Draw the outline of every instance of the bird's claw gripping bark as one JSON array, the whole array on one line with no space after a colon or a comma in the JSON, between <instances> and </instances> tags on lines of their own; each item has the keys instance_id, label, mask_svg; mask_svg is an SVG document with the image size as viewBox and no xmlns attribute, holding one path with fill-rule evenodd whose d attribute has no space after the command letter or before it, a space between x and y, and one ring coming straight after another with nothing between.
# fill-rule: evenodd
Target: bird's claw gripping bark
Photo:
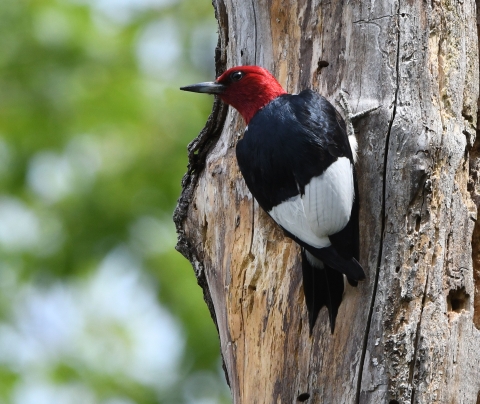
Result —
<instances>
[{"instance_id":1,"label":"bird's claw gripping bark","mask_svg":"<svg viewBox=\"0 0 480 404\"><path fill-rule=\"evenodd\" d=\"M336 101L343 113L347 131L347 136L353 136L355 135L354 131L353 122L361 118L378 109L381 106L378 106L353 114L350 105L347 100L345 91L341 90L340 93L340 99Z\"/></svg>"}]
</instances>

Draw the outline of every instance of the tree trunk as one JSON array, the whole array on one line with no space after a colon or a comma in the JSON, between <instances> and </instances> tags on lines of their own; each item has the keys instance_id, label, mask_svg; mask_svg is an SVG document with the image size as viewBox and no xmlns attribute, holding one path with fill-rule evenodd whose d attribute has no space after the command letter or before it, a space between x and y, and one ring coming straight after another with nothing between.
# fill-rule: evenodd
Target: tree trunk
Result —
<instances>
[{"instance_id":1,"label":"tree trunk","mask_svg":"<svg viewBox=\"0 0 480 404\"><path fill-rule=\"evenodd\" d=\"M270 70L290 94L311 87L335 104L340 90L345 89L354 112L378 105L382 107L358 124L361 260L368 277L358 288L347 287L337 318L335 334L330 333L326 308L321 311L313 335L309 336L307 313L303 296L299 247L289 240L253 199L241 176L235 158L235 146L245 127L239 114L216 101L207 126L189 147L190 165L183 182L184 189L175 215L179 237L178 249L191 260L219 333L224 364L235 403L400 403L480 403L480 228L477 224L477 207L480 203L480 144L475 143L479 78L475 1L471 0L376 0L366 1L278 0L243 2L228 0L214 0L220 35L216 58L218 72L235 65L258 64Z\"/></svg>"}]
</instances>

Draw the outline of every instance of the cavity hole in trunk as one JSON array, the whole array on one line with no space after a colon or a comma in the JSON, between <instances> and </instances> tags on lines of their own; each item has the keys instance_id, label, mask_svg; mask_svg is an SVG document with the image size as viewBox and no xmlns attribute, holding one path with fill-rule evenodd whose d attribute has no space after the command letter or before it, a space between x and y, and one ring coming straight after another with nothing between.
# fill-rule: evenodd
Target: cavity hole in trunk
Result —
<instances>
[{"instance_id":1,"label":"cavity hole in trunk","mask_svg":"<svg viewBox=\"0 0 480 404\"><path fill-rule=\"evenodd\" d=\"M459 313L464 310L468 310L468 305L470 296L466 292L464 287L459 289L454 289L450 291L447 297L447 306L449 312L455 312Z\"/></svg>"}]
</instances>

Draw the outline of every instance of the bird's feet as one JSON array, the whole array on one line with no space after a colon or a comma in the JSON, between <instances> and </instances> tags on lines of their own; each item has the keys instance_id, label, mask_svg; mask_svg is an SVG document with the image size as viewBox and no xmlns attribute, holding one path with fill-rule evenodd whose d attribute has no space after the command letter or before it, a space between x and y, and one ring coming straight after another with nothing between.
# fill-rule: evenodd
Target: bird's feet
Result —
<instances>
[{"instance_id":1,"label":"bird's feet","mask_svg":"<svg viewBox=\"0 0 480 404\"><path fill-rule=\"evenodd\" d=\"M347 129L347 136L355 135L354 134L353 122L361 118L378 109L381 106L378 106L353 114L349 103L347 100L345 91L341 89L340 94L340 99L336 101L343 113Z\"/></svg>"},{"instance_id":2,"label":"bird's feet","mask_svg":"<svg viewBox=\"0 0 480 404\"><path fill-rule=\"evenodd\" d=\"M353 155L354 161L356 161L357 155L357 143L353 126L353 122L361 118L378 109L381 105L353 114L349 103L346 98L346 92L342 90L340 92L340 99L336 101L343 113L348 137L351 147Z\"/></svg>"}]
</instances>

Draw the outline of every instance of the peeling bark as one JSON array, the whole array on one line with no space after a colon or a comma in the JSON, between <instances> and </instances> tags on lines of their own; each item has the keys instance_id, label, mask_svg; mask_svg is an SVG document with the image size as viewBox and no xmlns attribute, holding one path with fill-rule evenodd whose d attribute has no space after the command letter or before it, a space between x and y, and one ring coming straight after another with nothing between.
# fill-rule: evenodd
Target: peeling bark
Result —
<instances>
[{"instance_id":1,"label":"peeling bark","mask_svg":"<svg viewBox=\"0 0 480 404\"><path fill-rule=\"evenodd\" d=\"M309 338L307 312L304 303L298 247L288 239L254 201L244 183L235 160L235 146L245 127L237 112L216 102L206 127L189 148L190 163L175 216L179 238L178 248L192 263L219 332L224 365L235 403L460 403L480 402L480 226L476 220L480 199L480 143L476 140L479 75L476 6L474 0L386 1L359 2L307 0L292 1L280 0L241 2L214 0L220 35L216 56L218 72L239 64L258 64L270 69L289 93L312 87L334 103L341 88L348 92L354 111L381 104L381 108L358 124L361 249L361 260L368 277L358 288L348 287L338 314L335 334L330 334L326 309L321 311L313 336Z\"/></svg>"}]
</instances>

